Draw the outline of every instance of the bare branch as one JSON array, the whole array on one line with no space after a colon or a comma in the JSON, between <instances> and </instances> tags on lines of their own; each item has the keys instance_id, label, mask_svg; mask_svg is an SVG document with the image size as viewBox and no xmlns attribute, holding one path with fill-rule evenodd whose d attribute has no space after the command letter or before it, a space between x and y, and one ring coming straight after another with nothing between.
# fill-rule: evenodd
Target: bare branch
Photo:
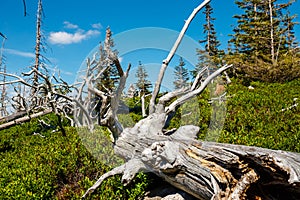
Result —
<instances>
[{"instance_id":1,"label":"bare branch","mask_svg":"<svg viewBox=\"0 0 300 200\"><path fill-rule=\"evenodd\" d=\"M118 174L123 174L125 170L125 164L124 164L120 166L115 168L112 170L102 175L96 182L93 186L88 189L82 197L83 198L87 197L88 194L91 193L100 186L103 181L108 178L112 176L114 176Z\"/></svg>"},{"instance_id":2,"label":"bare branch","mask_svg":"<svg viewBox=\"0 0 300 200\"><path fill-rule=\"evenodd\" d=\"M230 78L227 73L226 71L222 72L224 73L226 78L227 84L230 84L231 82Z\"/></svg>"},{"instance_id":3,"label":"bare branch","mask_svg":"<svg viewBox=\"0 0 300 200\"><path fill-rule=\"evenodd\" d=\"M169 92L161 97L160 96L158 104L164 105L168 102L172 100L173 98L178 97L184 95L189 92L190 92L190 88L188 87L184 87L182 88L181 88L177 90L170 92Z\"/></svg>"},{"instance_id":4,"label":"bare branch","mask_svg":"<svg viewBox=\"0 0 300 200\"><path fill-rule=\"evenodd\" d=\"M286 108L281 109L281 112L288 111L286 110L290 110L297 107L297 106L300 104L295 102L299 99L298 98L294 98L293 100L294 104Z\"/></svg>"},{"instance_id":5,"label":"bare branch","mask_svg":"<svg viewBox=\"0 0 300 200\"><path fill-rule=\"evenodd\" d=\"M151 114L155 112L155 101L160 90L160 87L167 67L174 55L184 36L184 35L188 28L191 22L196 15L206 4L210 2L210 0L205 0L197 7L196 7L190 15L188 19L186 20L184 25L179 35L172 48L167 57L163 62L154 88L151 99L150 98L149 113Z\"/></svg>"},{"instance_id":6,"label":"bare branch","mask_svg":"<svg viewBox=\"0 0 300 200\"><path fill-rule=\"evenodd\" d=\"M191 88L191 90L195 90L196 88L199 84L204 74L208 69L208 66L205 67L201 69L201 70L197 75L195 79Z\"/></svg>"},{"instance_id":7,"label":"bare branch","mask_svg":"<svg viewBox=\"0 0 300 200\"><path fill-rule=\"evenodd\" d=\"M3 75L11 77L16 78L16 80L4 82L0 82L0 85L4 85L18 83L18 82L23 84L29 87L31 87L37 89L37 87L32 85L33 84L27 83L29 82L24 80L24 79L17 75L8 73L0 72L0 75Z\"/></svg>"},{"instance_id":8,"label":"bare branch","mask_svg":"<svg viewBox=\"0 0 300 200\"><path fill-rule=\"evenodd\" d=\"M28 15L27 14L26 5L26 1L25 0L21 0L23 1L24 12L24 16Z\"/></svg>"},{"instance_id":9,"label":"bare branch","mask_svg":"<svg viewBox=\"0 0 300 200\"><path fill-rule=\"evenodd\" d=\"M206 87L213 79L224 71L233 66L231 65L224 65L224 66L220 68L209 76L202 82L201 86L197 89L192 91L176 100L164 110L166 110L166 113L171 113L169 112L175 111L176 107L183 104L184 103L188 100L194 97L202 92Z\"/></svg>"},{"instance_id":10,"label":"bare branch","mask_svg":"<svg viewBox=\"0 0 300 200\"><path fill-rule=\"evenodd\" d=\"M139 159L131 159L124 164L118 167L117 167L106 173L101 176L92 187L90 187L82 197L83 198L87 197L88 194L91 193L100 186L103 181L108 178L115 175L122 174L123 174L122 179L122 183L125 185L127 185L135 176L138 172L143 171L145 172L148 171L147 166Z\"/></svg>"},{"instance_id":11,"label":"bare branch","mask_svg":"<svg viewBox=\"0 0 300 200\"><path fill-rule=\"evenodd\" d=\"M8 39L7 38L4 34L0 32L0 36L4 38L4 39Z\"/></svg>"}]
</instances>

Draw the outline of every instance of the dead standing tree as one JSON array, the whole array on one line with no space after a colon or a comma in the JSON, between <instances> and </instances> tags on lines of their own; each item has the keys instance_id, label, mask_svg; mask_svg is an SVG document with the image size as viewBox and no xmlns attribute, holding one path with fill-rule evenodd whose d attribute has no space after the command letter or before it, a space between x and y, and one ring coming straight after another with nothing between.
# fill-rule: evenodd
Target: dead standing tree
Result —
<instances>
[{"instance_id":1,"label":"dead standing tree","mask_svg":"<svg viewBox=\"0 0 300 200\"><path fill-rule=\"evenodd\" d=\"M74 115L75 123L79 126L88 126L92 130L94 126L95 119L99 125L109 127L109 130L112 132L114 140L116 140L123 130L122 126L119 122L117 116L117 111L119 107L120 98L125 87L126 80L128 76L131 67L130 63L126 71L123 70L116 54L111 48L109 44L111 40L111 32L108 27L106 31L106 36L104 44L104 49L105 55L100 55L97 53L94 54L92 59L87 58L87 68L83 77L81 77L81 81L75 84L79 85L74 101L75 108L74 109ZM103 91L96 86L100 83L101 76L114 65L116 67L118 74L119 78L119 82L117 86L114 90L106 89L104 85L102 85ZM103 52L101 45L100 47L100 53ZM87 91L85 94L85 86Z\"/></svg>"},{"instance_id":2,"label":"dead standing tree","mask_svg":"<svg viewBox=\"0 0 300 200\"><path fill-rule=\"evenodd\" d=\"M51 112L55 113L58 119L58 125L64 136L65 133L61 123L62 121L62 116L66 117L72 121L68 116L72 110L71 106L72 99L66 95L72 86L70 86L60 78L55 77L55 74L49 75L48 71L42 61L45 57L41 55L41 51L46 50L42 41L42 33L41 29L42 23L43 11L42 0L38 0L38 4L36 20L36 33L35 56L35 62L33 66L30 66L31 70L27 73L22 73L21 76L14 74L5 72L0 72L0 76L9 77L0 82L0 85L4 87L7 85L13 85L16 95L10 100L13 102L12 106L16 112L0 120L0 129L4 129L13 125L28 121L32 118L41 116ZM21 90L16 88L16 83L20 84L24 86L23 95ZM23 0L24 10L24 16L26 16L26 2ZM26 96L25 93L31 94Z\"/></svg>"},{"instance_id":3,"label":"dead standing tree","mask_svg":"<svg viewBox=\"0 0 300 200\"><path fill-rule=\"evenodd\" d=\"M27 97L19 93L15 87L16 96L12 97L12 101L14 101L14 107L23 111L21 116L16 115L12 120L7 120L6 119L7 123L0 124L0 130L29 120L32 118L38 117L50 113L55 113L58 119L58 125L64 136L65 133L61 123L62 121L62 117L67 117L69 120L74 121L67 116L72 112L73 108L72 102L75 101L67 95L71 90L72 86L70 86L64 81L60 78L55 77L55 74L49 75L45 74L33 67L33 69L27 73L24 73L20 76L15 74L0 72L0 75L5 75L8 79L4 82L0 82L0 86L3 85L10 85L21 84L25 87L27 91L31 91L31 96ZM41 81L37 84L28 82L25 78L32 76L33 74L37 76Z\"/></svg>"},{"instance_id":4,"label":"dead standing tree","mask_svg":"<svg viewBox=\"0 0 300 200\"><path fill-rule=\"evenodd\" d=\"M35 55L35 63L34 68L36 69L35 71L38 71L41 63L40 64L40 60L41 52L40 54L41 48L41 36L42 38L41 29L42 15L43 11L42 4L42 0L39 0L38 3L37 15L36 30L36 38ZM35 72L34 75L33 79L34 85L37 85L38 83L38 74Z\"/></svg>"},{"instance_id":5,"label":"dead standing tree","mask_svg":"<svg viewBox=\"0 0 300 200\"><path fill-rule=\"evenodd\" d=\"M87 85L89 93L84 99L80 92L77 99L78 105L78 116L84 117L83 122L87 125L93 126L91 114L93 112L83 105L89 105L88 101L92 94L96 94L101 97L101 101L100 120L100 125L107 126L114 136L114 149L115 153L125 159L126 163L102 175L93 186L88 189L83 197L95 190L106 178L122 173L122 183L126 185L132 180L137 173L142 171L154 173L176 187L190 194L199 199L244 199L248 198L265 199L279 199L283 198L300 199L300 155L296 153L237 145L208 142L196 140L199 127L192 125L183 126L175 130L167 130L168 124L177 108L190 99L201 93L212 80L231 66L225 65L207 77L203 82L199 81L201 74L198 75L192 87L183 88L166 94L158 99L159 90L165 71L177 48L190 22L199 10L210 1L206 0L197 7L186 22L178 38L168 56L163 62L160 73L153 92L150 104L150 113L148 117L139 121L131 128L123 128L118 121L116 113L119 103L121 91L124 86L129 69L124 73L116 56L108 49L107 61L117 65L121 79L119 86L114 93L108 94L98 90L94 87L95 81L102 74L91 74L91 65L97 63L95 59L87 61L88 70L79 91ZM110 95L111 102L107 102L107 95ZM179 98L169 104L169 102L179 96Z\"/></svg>"},{"instance_id":6,"label":"dead standing tree","mask_svg":"<svg viewBox=\"0 0 300 200\"><path fill-rule=\"evenodd\" d=\"M3 84L2 88L0 100L0 118L1 118L8 115L7 109L6 106L7 95L6 92L6 86L4 85ZM2 72L6 73L6 66L4 60L5 62L5 56L3 55L4 47L5 42L7 38L4 34L0 32L0 36L3 38L2 43L0 49L0 72ZM5 75L1 76L0 74L1 81L4 82L6 81L6 77Z\"/></svg>"}]
</instances>

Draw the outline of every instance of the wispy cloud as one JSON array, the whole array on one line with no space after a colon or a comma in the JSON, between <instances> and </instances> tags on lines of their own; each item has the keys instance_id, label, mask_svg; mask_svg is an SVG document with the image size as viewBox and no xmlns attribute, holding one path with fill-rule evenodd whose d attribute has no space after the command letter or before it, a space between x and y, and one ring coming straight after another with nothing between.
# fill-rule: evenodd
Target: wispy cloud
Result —
<instances>
[{"instance_id":1,"label":"wispy cloud","mask_svg":"<svg viewBox=\"0 0 300 200\"><path fill-rule=\"evenodd\" d=\"M71 22L65 21L62 23L64 24L64 28L71 29L77 29L80 27L78 25L70 23Z\"/></svg>"},{"instance_id":2,"label":"wispy cloud","mask_svg":"<svg viewBox=\"0 0 300 200\"><path fill-rule=\"evenodd\" d=\"M97 29L101 29L102 27L101 23L97 23L90 25L93 27L91 28Z\"/></svg>"},{"instance_id":3,"label":"wispy cloud","mask_svg":"<svg viewBox=\"0 0 300 200\"><path fill-rule=\"evenodd\" d=\"M22 57L35 58L35 54L30 52L26 52L13 49L4 49L5 52L9 54L20 56Z\"/></svg>"},{"instance_id":4,"label":"wispy cloud","mask_svg":"<svg viewBox=\"0 0 300 200\"><path fill-rule=\"evenodd\" d=\"M70 44L79 43L92 37L96 36L100 34L100 31L95 29L99 29L102 27L100 23L91 25L93 29L86 31L85 31L79 28L79 26L70 22L66 21L64 21L63 24L64 24L64 28L71 29L75 29L75 31L73 32L68 31L64 31L50 32L50 34L48 40L51 44L55 44L66 45Z\"/></svg>"}]
</instances>

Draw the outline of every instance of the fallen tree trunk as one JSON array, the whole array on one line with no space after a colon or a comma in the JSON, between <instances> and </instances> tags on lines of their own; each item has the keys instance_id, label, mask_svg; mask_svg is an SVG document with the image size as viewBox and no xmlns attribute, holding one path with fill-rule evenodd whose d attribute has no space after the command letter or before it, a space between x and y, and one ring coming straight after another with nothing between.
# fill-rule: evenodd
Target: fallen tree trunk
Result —
<instances>
[{"instance_id":1,"label":"fallen tree trunk","mask_svg":"<svg viewBox=\"0 0 300 200\"><path fill-rule=\"evenodd\" d=\"M238 145L200 141L195 139L199 130L198 127L190 125L181 127L174 132L170 132L164 133L162 130L166 114L153 114L137 123L134 128L128 128L124 130L115 145L115 153L121 156L127 160L125 164L105 174L86 192L85 196L99 186L105 178L118 174L123 174L122 181L125 185L131 181L135 174L141 171L151 172L161 177L174 186L190 194L199 199L300 199L300 154L296 153L290 152Z\"/></svg>"},{"instance_id":2,"label":"fallen tree trunk","mask_svg":"<svg viewBox=\"0 0 300 200\"><path fill-rule=\"evenodd\" d=\"M30 120L30 119L38 117L51 113L53 111L50 109L49 109L36 113L29 115L23 116L25 117L19 117L12 120L6 123L2 124L0 124L0 130L5 129L14 125L16 125Z\"/></svg>"},{"instance_id":3,"label":"fallen tree trunk","mask_svg":"<svg viewBox=\"0 0 300 200\"><path fill-rule=\"evenodd\" d=\"M3 117L0 118L0 123L9 122L19 118L22 117L28 113L24 110L22 111L20 111L7 116Z\"/></svg>"},{"instance_id":4,"label":"fallen tree trunk","mask_svg":"<svg viewBox=\"0 0 300 200\"><path fill-rule=\"evenodd\" d=\"M85 85L88 85L89 96L96 95L100 97L103 109L98 112L101 120L100 125L108 127L114 139L114 149L116 154L125 159L125 164L121 165L102 175L93 186L89 188L83 196L84 198L91 192L98 188L105 179L118 174L122 174L122 183L127 185L139 171L150 172L162 178L175 187L184 191L199 199L300 199L300 154L254 147L200 141L196 139L200 128L192 125L183 126L175 130L166 130L179 107L189 100L199 95L216 77L220 75L233 65L224 65L202 80L204 72L209 70L208 66L200 71L191 87L182 88L168 93L158 98L162 81L166 70L190 23L195 16L210 0L204 0L191 14L185 23L179 35L167 57L163 62L149 104L149 116L137 122L133 128L123 128L117 118L117 109L129 70L124 74L117 57L112 53L111 49L107 48L108 55L107 59L119 66L120 84L114 94L108 94L104 91L98 91L94 84L101 73L94 77L91 62L87 61L87 72L76 99L83 104L78 104L78 115L74 115L78 125L87 125L93 128L93 121L88 108L83 105L89 105L87 98L82 102L82 91ZM108 41L111 34L107 34L106 41Z\"/></svg>"}]
</instances>

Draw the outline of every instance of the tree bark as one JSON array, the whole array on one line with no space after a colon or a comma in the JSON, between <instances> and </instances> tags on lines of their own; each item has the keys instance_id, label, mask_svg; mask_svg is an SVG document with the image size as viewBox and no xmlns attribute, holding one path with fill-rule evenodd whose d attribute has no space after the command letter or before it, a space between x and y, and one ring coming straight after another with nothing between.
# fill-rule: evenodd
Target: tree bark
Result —
<instances>
[{"instance_id":1,"label":"tree bark","mask_svg":"<svg viewBox=\"0 0 300 200\"><path fill-rule=\"evenodd\" d=\"M164 76L164 74L167 68L169 63L173 57L177 50L184 36L184 35L188 28L190 24L196 15L206 4L210 2L210 0L205 0L197 7L196 7L190 15L188 19L186 20L184 25L181 31L178 36L178 37L168 55L166 59L164 60L163 61L158 77L153 90L151 100L150 98L149 113L151 114L155 112L155 101L159 93L161 84Z\"/></svg>"},{"instance_id":2,"label":"tree bark","mask_svg":"<svg viewBox=\"0 0 300 200\"><path fill-rule=\"evenodd\" d=\"M273 7L272 0L269 0L269 5L270 21L270 39L271 41L270 42L271 50L270 54L271 52L271 56L273 67L275 64L275 50L274 37L274 33L273 18Z\"/></svg>"},{"instance_id":3,"label":"tree bark","mask_svg":"<svg viewBox=\"0 0 300 200\"><path fill-rule=\"evenodd\" d=\"M42 1L40 0L38 2L37 18L36 27L36 38L35 55L35 65L34 67L37 72L39 69L40 61L40 57L41 39L41 30L42 6ZM38 85L38 75L36 71L33 78L34 84L34 85Z\"/></svg>"},{"instance_id":4,"label":"tree bark","mask_svg":"<svg viewBox=\"0 0 300 200\"><path fill-rule=\"evenodd\" d=\"M122 181L125 184L129 183L136 174L141 171L151 172L162 178L175 187L184 191L199 199L286 199L300 199L300 154L296 153L277 150L273 150L256 147L200 141L195 139L200 128L192 125L182 126L178 130L171 132L164 132L163 128L165 121L166 113L154 113L139 122L132 128L126 128L118 139L114 147L115 153L124 158L127 162L123 165L111 171L100 177L96 184L87 191L84 197L90 192L98 187L105 178L118 174L123 174Z\"/></svg>"},{"instance_id":5,"label":"tree bark","mask_svg":"<svg viewBox=\"0 0 300 200\"><path fill-rule=\"evenodd\" d=\"M23 117L18 116L13 119L10 121L6 123L2 124L0 124L0 130L8 128L14 125L15 125L31 120L33 118L39 117L50 113L53 111L49 109L47 110L46 110L36 113L29 115L27 115Z\"/></svg>"}]
</instances>

